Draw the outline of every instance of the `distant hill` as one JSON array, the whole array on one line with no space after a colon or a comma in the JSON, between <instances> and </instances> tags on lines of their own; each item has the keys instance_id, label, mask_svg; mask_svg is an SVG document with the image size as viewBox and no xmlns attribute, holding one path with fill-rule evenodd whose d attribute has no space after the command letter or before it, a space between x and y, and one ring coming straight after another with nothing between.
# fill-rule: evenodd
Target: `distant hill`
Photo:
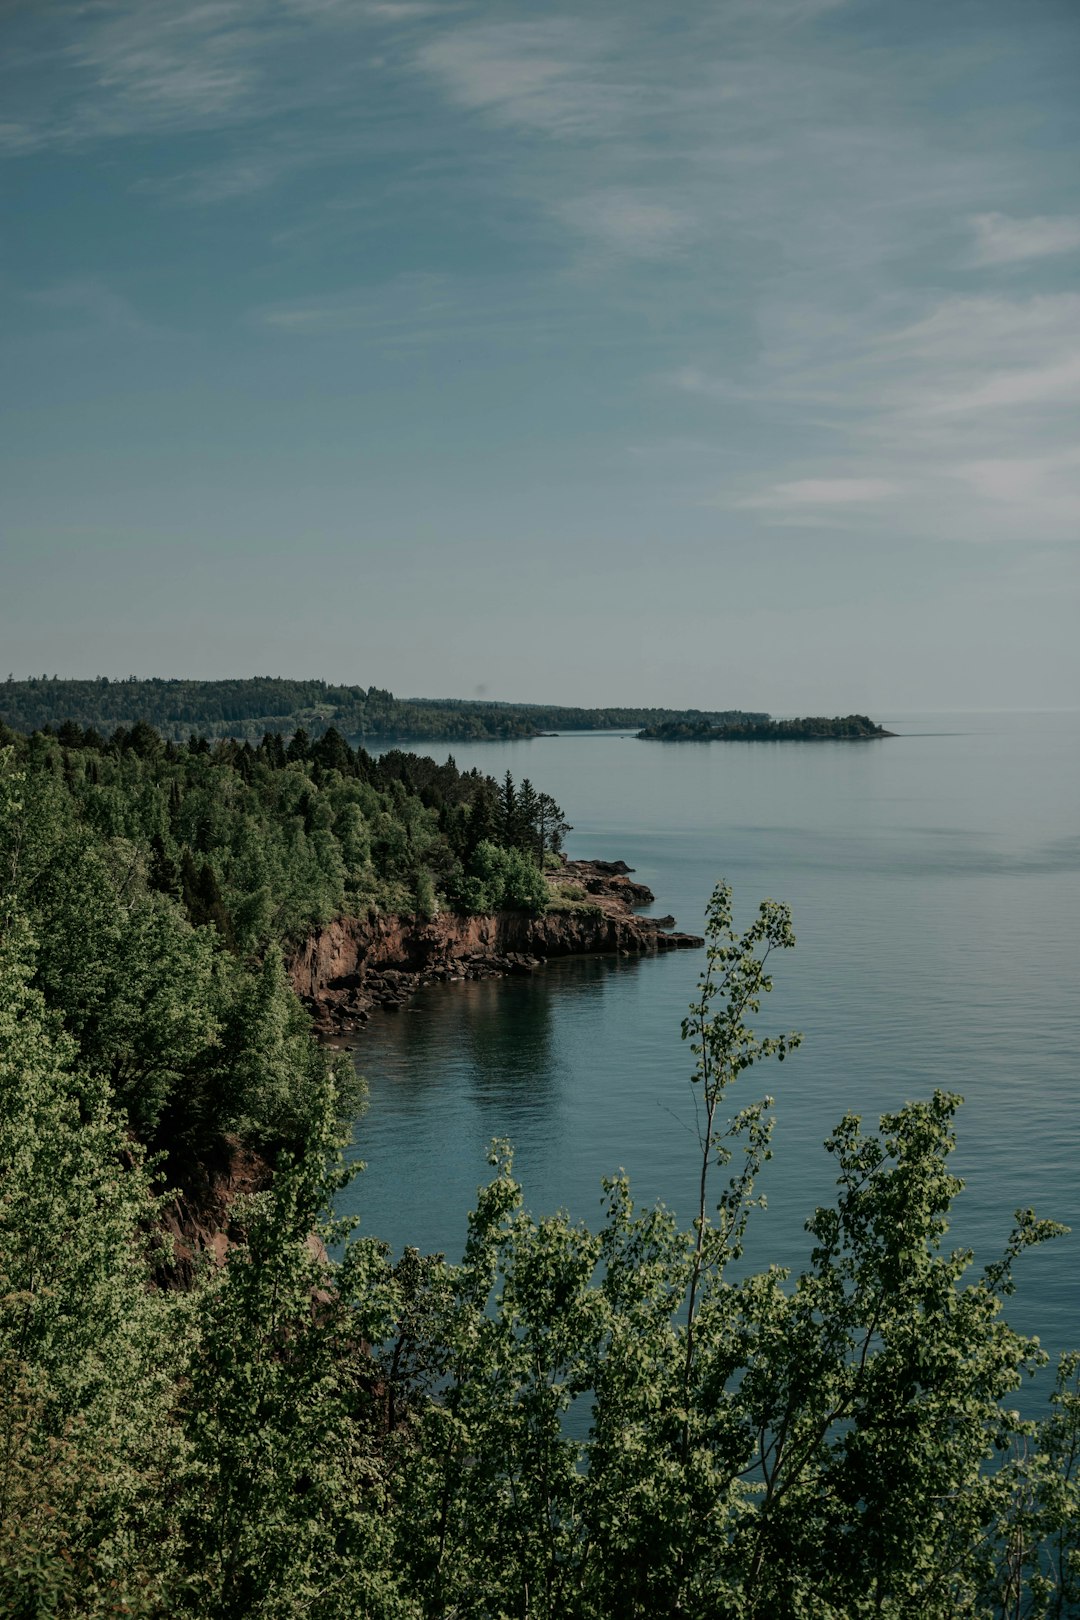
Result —
<instances>
[{"instance_id":1,"label":"distant hill","mask_svg":"<svg viewBox=\"0 0 1080 1620\"><path fill-rule=\"evenodd\" d=\"M214 681L171 679L68 679L44 677L0 684L0 719L14 730L27 733L72 722L106 735L144 720L167 738L181 741L194 731L207 737L257 741L267 730L290 734L302 728L313 741L333 726L346 737L364 740L473 740L535 737L554 730L612 730L656 727L667 723L711 727L768 722L768 715L737 710L711 711L646 708L584 708L453 699L399 699L387 690L267 677Z\"/></svg>"},{"instance_id":2,"label":"distant hill","mask_svg":"<svg viewBox=\"0 0 1080 1620\"><path fill-rule=\"evenodd\" d=\"M744 716L732 721L716 723L704 718L700 721L676 719L662 721L648 726L638 732L638 737L647 740L678 741L772 741L857 740L895 736L862 714L838 717L810 717L776 720L759 716Z\"/></svg>"}]
</instances>

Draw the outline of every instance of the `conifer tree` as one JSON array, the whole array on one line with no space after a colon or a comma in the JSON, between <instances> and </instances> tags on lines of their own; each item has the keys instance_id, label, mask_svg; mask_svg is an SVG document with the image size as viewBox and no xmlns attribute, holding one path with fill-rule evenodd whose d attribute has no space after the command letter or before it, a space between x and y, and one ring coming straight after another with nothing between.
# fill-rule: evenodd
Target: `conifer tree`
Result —
<instances>
[{"instance_id":1,"label":"conifer tree","mask_svg":"<svg viewBox=\"0 0 1080 1620\"><path fill-rule=\"evenodd\" d=\"M522 779L518 793L516 809L514 845L530 854L540 865L543 855L542 835L539 820L539 796L528 777Z\"/></svg>"},{"instance_id":2,"label":"conifer tree","mask_svg":"<svg viewBox=\"0 0 1080 1620\"><path fill-rule=\"evenodd\" d=\"M498 810L497 821L498 841L505 847L511 847L515 845L519 829L518 824L517 793L512 775L508 769L498 791Z\"/></svg>"}]
</instances>

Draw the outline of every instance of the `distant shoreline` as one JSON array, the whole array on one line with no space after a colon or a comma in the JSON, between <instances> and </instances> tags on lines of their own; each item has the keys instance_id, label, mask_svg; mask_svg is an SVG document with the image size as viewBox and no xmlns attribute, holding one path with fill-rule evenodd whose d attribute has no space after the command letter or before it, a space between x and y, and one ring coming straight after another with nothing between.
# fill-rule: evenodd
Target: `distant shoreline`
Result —
<instances>
[{"instance_id":1,"label":"distant shoreline","mask_svg":"<svg viewBox=\"0 0 1080 1620\"><path fill-rule=\"evenodd\" d=\"M853 715L830 717L818 716L776 721L771 719L747 723L737 722L725 725L679 721L667 721L643 729L636 733L637 739L673 742L842 741L857 742L897 736L863 715Z\"/></svg>"},{"instance_id":2,"label":"distant shoreline","mask_svg":"<svg viewBox=\"0 0 1080 1620\"><path fill-rule=\"evenodd\" d=\"M353 746L406 747L529 740L574 732L597 735L622 733L652 740L855 740L892 735L863 715L777 719L764 711L620 706L596 708L452 699L398 698L385 689L263 677L223 681L41 678L0 683L0 741L6 729L25 734L49 730L62 741L67 733L92 734L103 746L139 724L148 725L169 742L186 743L191 736L258 745L266 734L301 738L306 746L333 732Z\"/></svg>"}]
</instances>

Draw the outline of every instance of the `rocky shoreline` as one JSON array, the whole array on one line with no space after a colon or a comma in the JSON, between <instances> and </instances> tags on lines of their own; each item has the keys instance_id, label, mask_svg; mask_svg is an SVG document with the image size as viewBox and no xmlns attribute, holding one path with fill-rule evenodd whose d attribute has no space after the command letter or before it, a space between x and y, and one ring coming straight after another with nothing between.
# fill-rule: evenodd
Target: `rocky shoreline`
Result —
<instances>
[{"instance_id":1,"label":"rocky shoreline","mask_svg":"<svg viewBox=\"0 0 1080 1620\"><path fill-rule=\"evenodd\" d=\"M358 1032L376 1009L400 1009L425 984L535 973L550 958L581 954L648 955L674 949L703 947L703 938L674 931L674 917L640 917L634 908L650 904L655 897L647 887L631 880L632 869L621 861L567 861L548 877L554 908L538 916L513 911L480 916L446 914L428 921L415 915L341 919L313 932L287 964L292 984L311 1013L316 1030L324 1037L343 1038Z\"/></svg>"},{"instance_id":2,"label":"rocky shoreline","mask_svg":"<svg viewBox=\"0 0 1080 1620\"><path fill-rule=\"evenodd\" d=\"M413 916L340 919L314 932L287 963L291 982L312 1015L315 1031L324 1039L349 1046L376 1009L399 1010L425 984L533 974L550 958L582 954L647 955L705 944L700 937L674 931L673 917L641 917L633 909L653 902L652 891L631 879L631 869L623 862L569 861L549 875L554 909L538 916L511 912L469 917L450 914L429 921ZM259 1151L234 1135L222 1139L206 1162L174 1164L171 1178L182 1187L160 1220L163 1245L157 1272L158 1287L186 1289L192 1285L207 1255L218 1266L245 1233L233 1214L236 1197L264 1190L273 1179L272 1165ZM309 1240L315 1253L320 1247L314 1234Z\"/></svg>"}]
</instances>

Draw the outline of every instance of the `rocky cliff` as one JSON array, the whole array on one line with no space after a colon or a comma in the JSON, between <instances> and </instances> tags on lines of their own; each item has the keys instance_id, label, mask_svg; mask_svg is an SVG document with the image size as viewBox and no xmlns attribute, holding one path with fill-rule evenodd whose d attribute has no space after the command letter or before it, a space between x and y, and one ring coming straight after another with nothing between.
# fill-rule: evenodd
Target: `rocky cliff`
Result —
<instances>
[{"instance_id":1,"label":"rocky cliff","mask_svg":"<svg viewBox=\"0 0 1080 1620\"><path fill-rule=\"evenodd\" d=\"M373 1007L397 1007L426 982L533 972L549 957L585 954L639 955L704 945L702 938L673 931L674 918L639 917L632 908L652 902L651 890L630 880L630 868L622 863L576 861L550 875L554 909L537 916L515 911L476 916L445 914L429 921L412 915L340 919L314 932L294 954L289 965L291 981L324 1033L347 1033L364 1023Z\"/></svg>"},{"instance_id":2,"label":"rocky cliff","mask_svg":"<svg viewBox=\"0 0 1080 1620\"><path fill-rule=\"evenodd\" d=\"M399 1008L425 983L535 972L550 957L598 953L636 955L703 946L702 938L673 931L674 918L639 917L633 908L653 902L650 889L633 881L624 862L568 862L550 877L553 909L539 916L510 912L479 916L444 915L430 921L412 916L340 919L314 932L290 958L290 981L312 1013L319 1032L329 1036L347 1035L363 1024L374 1007ZM251 1146L228 1136L207 1161L172 1165L169 1179L183 1188L161 1219L162 1232L171 1241L157 1268L160 1287L189 1288L206 1256L221 1265L242 1233L233 1208L237 1197L269 1186L273 1167Z\"/></svg>"}]
</instances>

